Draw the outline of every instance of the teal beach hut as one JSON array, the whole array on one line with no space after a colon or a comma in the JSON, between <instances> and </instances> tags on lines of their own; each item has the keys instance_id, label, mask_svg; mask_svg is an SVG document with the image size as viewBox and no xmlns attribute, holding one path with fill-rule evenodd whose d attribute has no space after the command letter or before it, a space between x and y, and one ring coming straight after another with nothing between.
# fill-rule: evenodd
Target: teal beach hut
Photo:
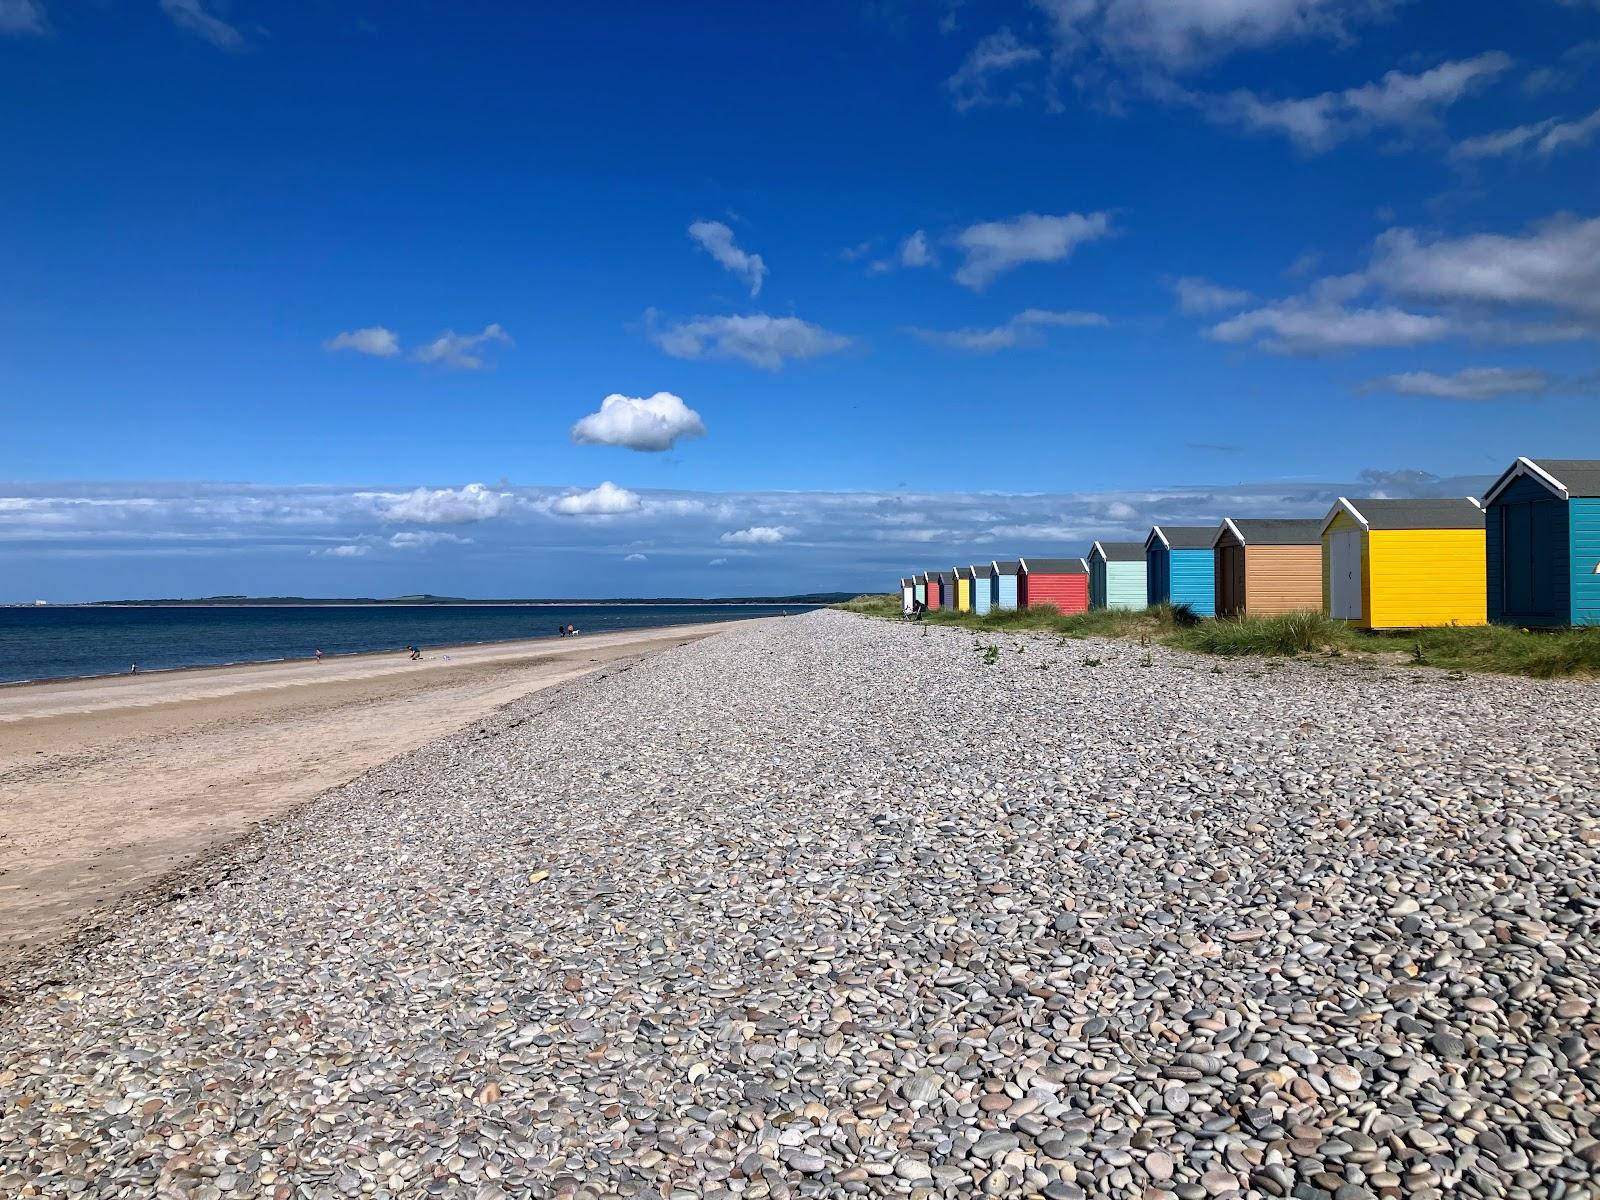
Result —
<instances>
[{"instance_id":1,"label":"teal beach hut","mask_svg":"<svg viewBox=\"0 0 1600 1200\"><path fill-rule=\"evenodd\" d=\"M1018 582L1021 569L1021 560L997 561L990 563L993 571L992 608L1002 611L1015 611L1018 607Z\"/></svg>"},{"instance_id":2,"label":"teal beach hut","mask_svg":"<svg viewBox=\"0 0 1600 1200\"><path fill-rule=\"evenodd\" d=\"M1090 608L1139 610L1147 606L1147 559L1144 545L1136 542L1109 542L1095 541L1087 558L1090 572Z\"/></svg>"},{"instance_id":3,"label":"teal beach hut","mask_svg":"<svg viewBox=\"0 0 1600 1200\"><path fill-rule=\"evenodd\" d=\"M1215 611L1214 571L1216 527L1158 526L1153 527L1144 544L1147 566L1147 601L1152 605L1167 603L1187 606L1198 616L1213 616Z\"/></svg>"},{"instance_id":4,"label":"teal beach hut","mask_svg":"<svg viewBox=\"0 0 1600 1200\"><path fill-rule=\"evenodd\" d=\"M1518 458L1485 494L1487 617L1493 623L1533 627L1600 625L1600 460Z\"/></svg>"},{"instance_id":5,"label":"teal beach hut","mask_svg":"<svg viewBox=\"0 0 1600 1200\"><path fill-rule=\"evenodd\" d=\"M973 577L971 599L973 612L978 615L983 615L992 611L993 603L994 570L992 565L980 565L976 564L971 567Z\"/></svg>"},{"instance_id":6,"label":"teal beach hut","mask_svg":"<svg viewBox=\"0 0 1600 1200\"><path fill-rule=\"evenodd\" d=\"M913 595L915 603L925 607L927 603L927 577L924 573L913 576Z\"/></svg>"}]
</instances>

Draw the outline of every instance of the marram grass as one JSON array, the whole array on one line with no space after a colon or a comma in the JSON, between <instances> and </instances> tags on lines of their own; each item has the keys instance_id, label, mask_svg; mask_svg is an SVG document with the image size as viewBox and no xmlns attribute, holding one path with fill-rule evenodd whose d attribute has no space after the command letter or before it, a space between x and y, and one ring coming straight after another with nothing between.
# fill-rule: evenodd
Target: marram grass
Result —
<instances>
[{"instance_id":1,"label":"marram grass","mask_svg":"<svg viewBox=\"0 0 1600 1200\"><path fill-rule=\"evenodd\" d=\"M1538 631L1506 626L1448 627L1406 631L1361 631L1312 610L1269 617L1195 619L1192 614L1165 605L1139 610L1097 610L1065 616L1047 604L1025 610L993 611L982 616L941 610L926 612L923 623L987 631L1042 631L1070 638L1103 637L1157 643L1200 653L1227 656L1384 656L1413 664L1545 678L1600 677L1600 627ZM901 601L897 595L864 595L835 606L843 610L886 619L901 619Z\"/></svg>"}]
</instances>

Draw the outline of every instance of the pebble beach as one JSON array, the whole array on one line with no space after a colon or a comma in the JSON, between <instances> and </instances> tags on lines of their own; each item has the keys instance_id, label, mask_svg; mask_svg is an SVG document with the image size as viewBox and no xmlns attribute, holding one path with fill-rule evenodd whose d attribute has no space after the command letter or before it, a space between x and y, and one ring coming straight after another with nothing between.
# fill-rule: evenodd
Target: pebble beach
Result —
<instances>
[{"instance_id":1,"label":"pebble beach","mask_svg":"<svg viewBox=\"0 0 1600 1200\"><path fill-rule=\"evenodd\" d=\"M1440 673L1375 663L1218 660L1134 644L964 632L819 612L726 631L514 702L467 729L376 768L206 861L190 890L128 918L111 941L35 972L0 1018L0 1197L341 1198L964 1196L1426 1200L1465 1196L1591 1200L1600 1187L1600 685Z\"/></svg>"}]
</instances>

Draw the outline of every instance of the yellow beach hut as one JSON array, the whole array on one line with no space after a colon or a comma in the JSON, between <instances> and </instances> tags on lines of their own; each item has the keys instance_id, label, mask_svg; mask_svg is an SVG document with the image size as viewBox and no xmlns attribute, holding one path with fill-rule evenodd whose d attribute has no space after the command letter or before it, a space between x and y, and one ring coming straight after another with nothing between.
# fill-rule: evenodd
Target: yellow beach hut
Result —
<instances>
[{"instance_id":1,"label":"yellow beach hut","mask_svg":"<svg viewBox=\"0 0 1600 1200\"><path fill-rule=\"evenodd\" d=\"M1487 624L1485 514L1476 499L1349 499L1340 497L1322 524L1323 585L1324 612L1361 628L1380 629Z\"/></svg>"},{"instance_id":2,"label":"yellow beach hut","mask_svg":"<svg viewBox=\"0 0 1600 1200\"><path fill-rule=\"evenodd\" d=\"M972 595L975 576L971 566L955 568L956 588L956 611L963 612L971 612L973 608Z\"/></svg>"}]
</instances>

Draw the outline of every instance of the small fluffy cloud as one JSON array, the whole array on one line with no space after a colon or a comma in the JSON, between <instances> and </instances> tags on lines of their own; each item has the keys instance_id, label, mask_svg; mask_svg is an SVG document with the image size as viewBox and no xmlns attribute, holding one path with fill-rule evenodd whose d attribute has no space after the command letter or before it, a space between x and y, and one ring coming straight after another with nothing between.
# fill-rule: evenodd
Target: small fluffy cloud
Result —
<instances>
[{"instance_id":1,"label":"small fluffy cloud","mask_svg":"<svg viewBox=\"0 0 1600 1200\"><path fill-rule=\"evenodd\" d=\"M901 268L912 269L937 265L937 259L931 249L925 231L917 230L902 241L892 257L877 260L868 265L869 274L882 274Z\"/></svg>"},{"instance_id":2,"label":"small fluffy cloud","mask_svg":"<svg viewBox=\"0 0 1600 1200\"><path fill-rule=\"evenodd\" d=\"M768 545L780 543L795 532L792 528L781 526L752 526L748 528L723 533L720 539L723 543L741 545Z\"/></svg>"},{"instance_id":3,"label":"small fluffy cloud","mask_svg":"<svg viewBox=\"0 0 1600 1200\"><path fill-rule=\"evenodd\" d=\"M573 516L594 515L616 515L637 511L642 505L638 495L609 481L604 481L593 489L571 493L554 501L550 507L556 513Z\"/></svg>"},{"instance_id":4,"label":"small fluffy cloud","mask_svg":"<svg viewBox=\"0 0 1600 1200\"><path fill-rule=\"evenodd\" d=\"M1392 374L1368 381L1363 387L1363 391L1385 391L1405 395L1467 401L1488 401L1516 395L1538 395L1550 389L1551 379L1538 369L1469 368L1450 375L1421 371Z\"/></svg>"},{"instance_id":5,"label":"small fluffy cloud","mask_svg":"<svg viewBox=\"0 0 1600 1200\"><path fill-rule=\"evenodd\" d=\"M391 548L405 550L424 550L440 544L472 544L473 539L450 533L430 530L402 531L393 534L387 541Z\"/></svg>"},{"instance_id":6,"label":"small fluffy cloud","mask_svg":"<svg viewBox=\"0 0 1600 1200\"><path fill-rule=\"evenodd\" d=\"M315 555L340 558L353 558L364 557L370 553L371 547L366 544L348 543L311 551Z\"/></svg>"},{"instance_id":7,"label":"small fluffy cloud","mask_svg":"<svg viewBox=\"0 0 1600 1200\"><path fill-rule=\"evenodd\" d=\"M1001 274L1027 263L1056 262L1067 259L1079 245L1109 236L1112 230L1110 216L1105 211L1085 214L1046 215L1027 213L1006 220L978 223L963 230L954 237L955 244L963 253L964 261L954 276L958 282L975 290L982 290Z\"/></svg>"},{"instance_id":8,"label":"small fluffy cloud","mask_svg":"<svg viewBox=\"0 0 1600 1200\"><path fill-rule=\"evenodd\" d=\"M1600 317L1600 218L1581 220L1567 215L1541 222L1524 235L1477 234L1465 237L1426 240L1409 230L1389 230L1378 239L1369 276L1373 281L1402 295L1434 301L1550 307Z\"/></svg>"},{"instance_id":9,"label":"small fluffy cloud","mask_svg":"<svg viewBox=\"0 0 1600 1200\"><path fill-rule=\"evenodd\" d=\"M716 221L697 221L689 226L689 234L717 263L746 282L753 298L759 294L767 269L760 255L747 252L735 245L733 232L726 224Z\"/></svg>"},{"instance_id":10,"label":"small fluffy cloud","mask_svg":"<svg viewBox=\"0 0 1600 1200\"><path fill-rule=\"evenodd\" d=\"M710 560L707 565L713 567L727 565L728 559L719 557Z\"/></svg>"},{"instance_id":11,"label":"small fluffy cloud","mask_svg":"<svg viewBox=\"0 0 1600 1200\"><path fill-rule=\"evenodd\" d=\"M1020 96L1014 89L999 94L995 89L998 81L1019 67L1042 58L1042 50L1023 43L1007 28L1003 28L978 41L959 68L945 81L956 109L964 111L978 105L1015 102Z\"/></svg>"},{"instance_id":12,"label":"small fluffy cloud","mask_svg":"<svg viewBox=\"0 0 1600 1200\"><path fill-rule=\"evenodd\" d=\"M0 0L0 34L18 35L32 33L43 33L46 27L43 10L37 0Z\"/></svg>"},{"instance_id":13,"label":"small fluffy cloud","mask_svg":"<svg viewBox=\"0 0 1600 1200\"><path fill-rule=\"evenodd\" d=\"M614 393L605 397L598 412L587 415L571 427L572 440L580 444L620 446L640 451L660 452L671 448L681 439L703 436L706 431L700 415L686 405L680 397L664 391L642 398L633 398Z\"/></svg>"},{"instance_id":14,"label":"small fluffy cloud","mask_svg":"<svg viewBox=\"0 0 1600 1200\"><path fill-rule=\"evenodd\" d=\"M1410 312L1393 307L1352 309L1329 305L1311 305L1291 300L1246 312L1211 327L1207 335L1215 341L1233 344L1256 343L1267 349L1284 353L1301 354L1386 347L1406 347L1439 340L1451 333L1451 323L1442 317Z\"/></svg>"},{"instance_id":15,"label":"small fluffy cloud","mask_svg":"<svg viewBox=\"0 0 1600 1200\"><path fill-rule=\"evenodd\" d=\"M641 553L634 552L629 554L624 557L625 562L633 563L648 562L647 556Z\"/></svg>"},{"instance_id":16,"label":"small fluffy cloud","mask_svg":"<svg viewBox=\"0 0 1600 1200\"><path fill-rule=\"evenodd\" d=\"M1033 0L1053 22L1058 43L1066 55L1096 54L1126 62L1151 63L1169 70L1181 70L1211 62L1238 51L1313 38L1341 39L1355 23L1377 17L1398 6L1399 0L1205 0L1191 3L1174 0Z\"/></svg>"},{"instance_id":17,"label":"small fluffy cloud","mask_svg":"<svg viewBox=\"0 0 1600 1200\"><path fill-rule=\"evenodd\" d=\"M178 27L220 48L235 49L243 44L243 37L238 29L207 11L201 0L160 0L160 8Z\"/></svg>"},{"instance_id":18,"label":"small fluffy cloud","mask_svg":"<svg viewBox=\"0 0 1600 1200\"><path fill-rule=\"evenodd\" d=\"M452 330L447 330L433 341L416 351L415 358L423 363L435 363L460 369L475 370L483 368L488 364L480 351L492 344L512 345L514 341L504 328L497 323L491 323L479 334L461 335Z\"/></svg>"},{"instance_id":19,"label":"small fluffy cloud","mask_svg":"<svg viewBox=\"0 0 1600 1200\"><path fill-rule=\"evenodd\" d=\"M508 493L494 491L477 482L458 488L418 488L404 495L376 497L379 515L390 521L423 524L466 524L490 519L505 514L514 503L514 498Z\"/></svg>"},{"instance_id":20,"label":"small fluffy cloud","mask_svg":"<svg viewBox=\"0 0 1600 1200\"><path fill-rule=\"evenodd\" d=\"M1527 151L1547 157L1561 151L1586 146L1600 130L1600 108L1585 117L1572 121L1560 121L1554 118L1466 139L1459 143L1451 152L1457 158L1482 158L1507 155Z\"/></svg>"},{"instance_id":21,"label":"small fluffy cloud","mask_svg":"<svg viewBox=\"0 0 1600 1200\"><path fill-rule=\"evenodd\" d=\"M1042 331L1051 328L1107 327L1111 322L1099 313L1029 309L1018 314L1001 326L986 328L968 328L946 331L913 328L908 331L923 341L970 353L985 354L1020 346L1035 346L1043 343Z\"/></svg>"},{"instance_id":22,"label":"small fluffy cloud","mask_svg":"<svg viewBox=\"0 0 1600 1200\"><path fill-rule=\"evenodd\" d=\"M1322 152L1345 140L1382 128L1420 128L1436 123L1438 112L1488 83L1512 65L1508 55L1492 51L1469 59L1447 62L1416 75L1392 70L1376 82L1306 98L1275 100L1242 89L1223 96L1187 96L1217 122L1239 126L1251 131L1283 135L1305 152Z\"/></svg>"},{"instance_id":23,"label":"small fluffy cloud","mask_svg":"<svg viewBox=\"0 0 1600 1200\"><path fill-rule=\"evenodd\" d=\"M392 331L380 325L340 333L324 342L324 349L331 352L347 350L366 355L381 357L394 357L400 353L400 345L397 335Z\"/></svg>"},{"instance_id":24,"label":"small fluffy cloud","mask_svg":"<svg viewBox=\"0 0 1600 1200\"><path fill-rule=\"evenodd\" d=\"M852 339L795 317L775 317L763 314L700 317L651 331L652 341L667 354L681 359L736 359L767 370L779 370L785 361L809 359L841 351L852 345Z\"/></svg>"},{"instance_id":25,"label":"small fluffy cloud","mask_svg":"<svg viewBox=\"0 0 1600 1200\"><path fill-rule=\"evenodd\" d=\"M1178 300L1180 310L1188 315L1205 314L1239 308L1250 302L1253 297L1249 291L1228 288L1197 277L1181 277L1171 282L1171 287Z\"/></svg>"}]
</instances>

